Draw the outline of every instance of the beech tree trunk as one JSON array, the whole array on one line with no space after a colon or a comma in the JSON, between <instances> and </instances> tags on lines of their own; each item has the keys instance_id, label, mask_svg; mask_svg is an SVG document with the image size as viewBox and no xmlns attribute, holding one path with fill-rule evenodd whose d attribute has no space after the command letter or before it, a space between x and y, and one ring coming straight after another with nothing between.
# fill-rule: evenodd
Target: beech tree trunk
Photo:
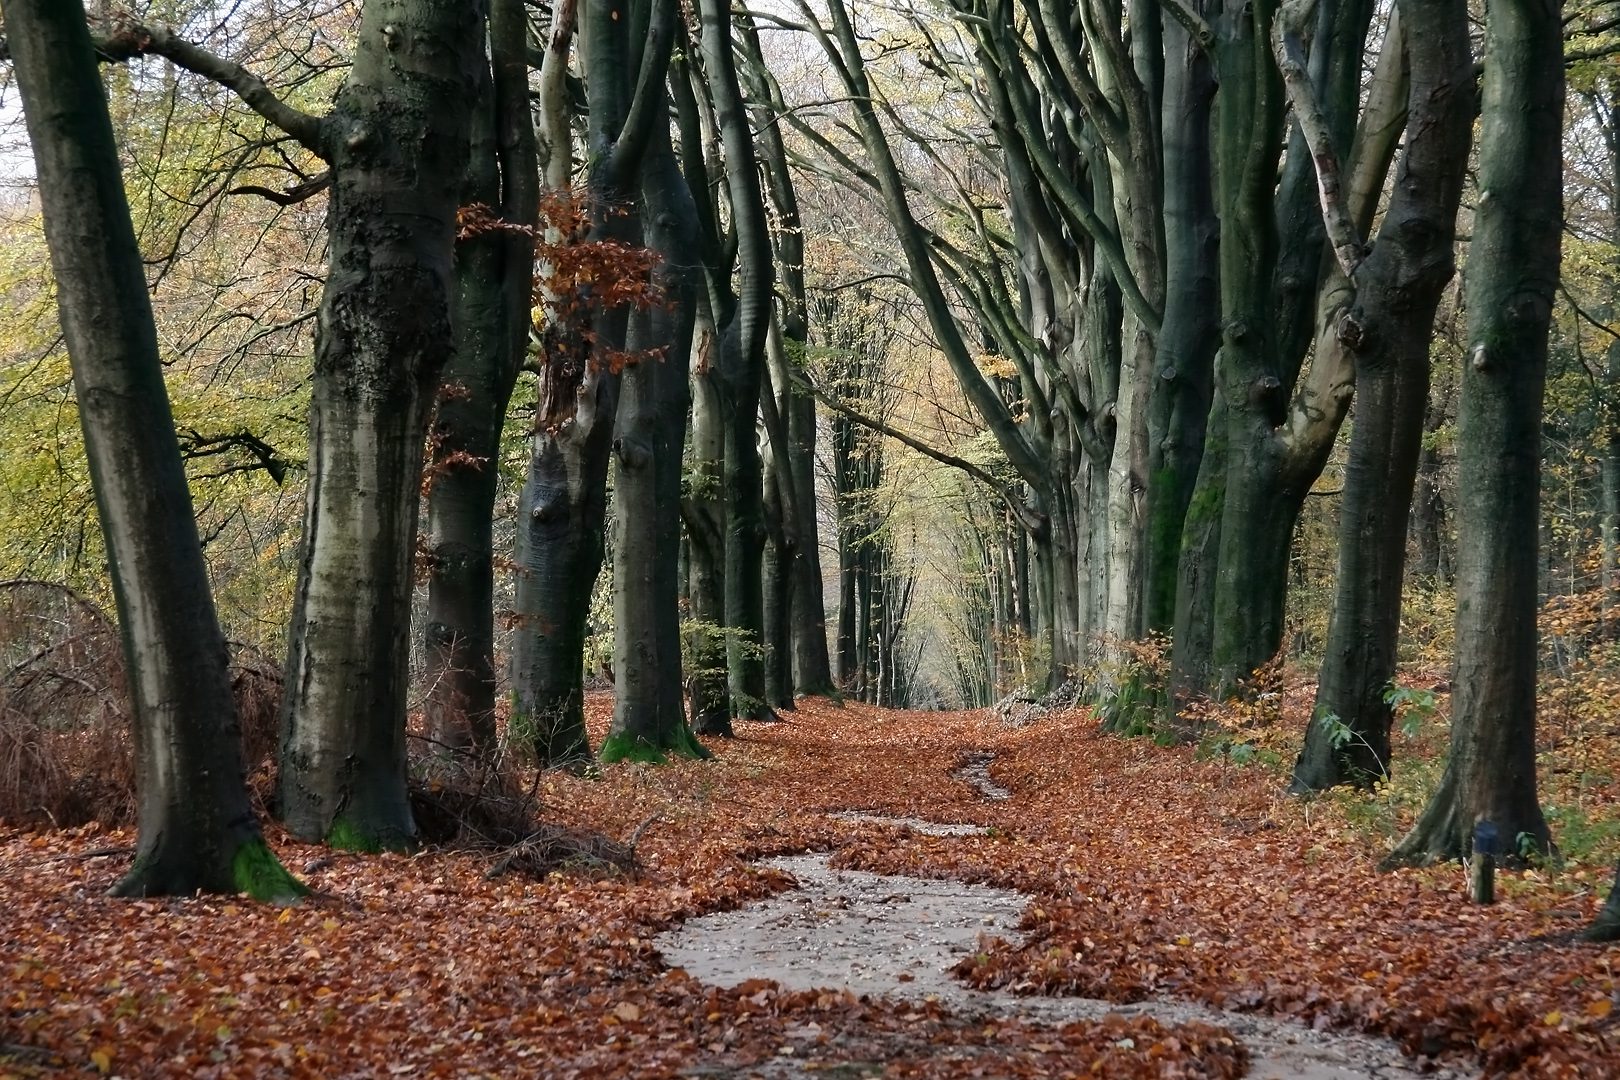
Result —
<instances>
[{"instance_id":1,"label":"beech tree trunk","mask_svg":"<svg viewBox=\"0 0 1620 1080\"><path fill-rule=\"evenodd\" d=\"M1564 90L1560 6L1550 0L1489 0L1486 10L1486 63L1480 124L1479 187L1482 195L1475 219L1465 283L1469 330L1458 416L1458 522L1456 659L1450 757L1440 785L1414 828L1389 856L1389 864L1420 863L1466 855L1476 821L1491 821L1511 856L1550 851L1551 843L1536 788L1537 560L1539 522L1541 421L1550 318L1560 264Z\"/></svg>"},{"instance_id":2,"label":"beech tree trunk","mask_svg":"<svg viewBox=\"0 0 1620 1080\"><path fill-rule=\"evenodd\" d=\"M622 305L606 307L589 287L553 297L542 343L541 405L531 444L530 467L520 502L517 547L518 576L516 604L519 626L513 649L513 726L531 741L541 763L572 764L590 756L583 720L583 658L592 592L605 554L606 486L621 379L614 356L626 343L627 313ZM665 121L663 89L673 30L673 0L645 0L628 6L604 0L581 4L580 26L590 105L587 127L589 228L583 241L636 242L642 229L634 201L642 162L658 124ZM553 140L566 137L553 129Z\"/></svg>"},{"instance_id":3,"label":"beech tree trunk","mask_svg":"<svg viewBox=\"0 0 1620 1080\"><path fill-rule=\"evenodd\" d=\"M1391 198L1371 253L1354 274L1357 298L1340 334L1355 358L1357 414L1345 475L1333 612L1311 725L1294 772L1291 791L1315 791L1348 781L1368 786L1388 773L1392 711L1385 694L1394 677L1407 540L1407 521L1429 396L1430 343L1437 306L1454 272L1453 244L1474 115L1473 82L1466 9L1462 0L1409 6L1403 15L1411 72L1405 148Z\"/></svg>"},{"instance_id":4,"label":"beech tree trunk","mask_svg":"<svg viewBox=\"0 0 1620 1080\"><path fill-rule=\"evenodd\" d=\"M613 724L600 752L602 760L662 761L667 751L698 758L708 756L687 727L682 662L680 552L682 462L689 398L686 360L691 348L700 275L694 255L697 242L697 212L673 151L662 96L647 90L645 102L658 115L648 131L639 177L643 242L660 258L651 278L660 303L633 313L626 347L631 360L625 374L614 440L614 508L617 527L614 557L615 706ZM663 56L658 71L667 63L675 16L673 5L661 3L648 13Z\"/></svg>"},{"instance_id":5,"label":"beech tree trunk","mask_svg":"<svg viewBox=\"0 0 1620 1080\"><path fill-rule=\"evenodd\" d=\"M793 654L792 669L794 689L798 695L831 696L835 694L830 660L815 481L817 419L814 400L806 394L790 391L786 416L789 445L787 467L793 474L793 496L797 501L791 579L790 635ZM797 341L802 348L806 340L785 326L784 332L789 342Z\"/></svg>"},{"instance_id":6,"label":"beech tree trunk","mask_svg":"<svg viewBox=\"0 0 1620 1080\"><path fill-rule=\"evenodd\" d=\"M42 211L99 518L108 554L133 711L139 814L138 848L133 868L112 890L116 895L139 896L246 892L258 899L291 899L304 891L265 845L247 797L241 759L240 731L227 668L227 651L214 606L164 381L144 269L131 221L109 114L82 5L48 0L7 0L0 6L34 154Z\"/></svg>"},{"instance_id":7,"label":"beech tree trunk","mask_svg":"<svg viewBox=\"0 0 1620 1080\"><path fill-rule=\"evenodd\" d=\"M539 195L536 143L528 98L525 14L520 0L491 0L489 35L493 78L480 78L481 90L471 117L469 164L461 202L486 206L511 227L476 235L459 244L454 319L456 347L443 375L429 441L431 485L427 501L428 608L424 633L428 729L446 747L472 746L481 754L495 749L495 721L493 521L500 437L510 397L528 346Z\"/></svg>"},{"instance_id":8,"label":"beech tree trunk","mask_svg":"<svg viewBox=\"0 0 1620 1080\"><path fill-rule=\"evenodd\" d=\"M584 654L592 592L605 555L606 489L613 420L619 394L619 378L609 371L589 371L571 403L572 413L550 426L544 414L533 437L527 479L520 497L516 547L517 579L514 605L519 624L512 646L512 731L530 742L540 763L564 766L590 757L583 715Z\"/></svg>"},{"instance_id":9,"label":"beech tree trunk","mask_svg":"<svg viewBox=\"0 0 1620 1080\"><path fill-rule=\"evenodd\" d=\"M726 675L724 541L724 505L720 495L723 448L719 393L712 371L713 323L703 314L695 328L690 370L693 399L692 432L692 479L682 506L689 546L689 591L693 626L690 651L693 667L689 680L691 722L697 734L730 737L733 733Z\"/></svg>"},{"instance_id":10,"label":"beech tree trunk","mask_svg":"<svg viewBox=\"0 0 1620 1080\"><path fill-rule=\"evenodd\" d=\"M691 346L699 272L689 258L697 245L696 210L675 159L666 126L659 129L643 166L642 188L645 241L663 258L654 275L664 304L633 315L627 345L636 358L624 373L614 443L614 510L617 528L614 556L615 700L613 725L599 752L601 760L661 761L671 752L690 757L708 757L687 726L682 673L679 569L682 464L689 396L686 359Z\"/></svg>"},{"instance_id":11,"label":"beech tree trunk","mask_svg":"<svg viewBox=\"0 0 1620 1080\"><path fill-rule=\"evenodd\" d=\"M1209 131L1214 85L1207 55L1178 22L1168 20L1163 35L1166 58L1162 122L1163 131L1166 268L1165 310L1155 361L1156 387L1151 401L1144 616L1146 630L1166 632L1179 625L1176 615L1178 573L1184 527L1202 462L1212 389L1214 357L1219 340L1219 301L1217 268L1219 227L1214 204Z\"/></svg>"},{"instance_id":12,"label":"beech tree trunk","mask_svg":"<svg viewBox=\"0 0 1620 1080\"><path fill-rule=\"evenodd\" d=\"M1215 18L1211 56L1217 80L1213 150L1220 217L1221 342L1204 455L1185 521L1178 584L1172 684L1176 699L1232 693L1282 646L1289 552L1304 499L1324 466L1348 406L1351 383L1335 332L1347 290L1341 278L1320 272L1323 226L1311 156L1296 130L1279 184L1278 157L1285 136L1283 85L1268 43L1275 20L1290 16L1265 0L1251 5L1225 4ZM1362 0L1325 0L1317 6L1307 75L1339 159L1350 158L1370 4ZM1389 161L1382 130L1374 130L1350 175L1371 177L1371 195L1363 199L1355 187L1355 212L1368 218ZM1301 366L1311 340L1313 298L1316 349L1307 376Z\"/></svg>"},{"instance_id":13,"label":"beech tree trunk","mask_svg":"<svg viewBox=\"0 0 1620 1080\"><path fill-rule=\"evenodd\" d=\"M735 65L730 7L721 0L700 0L700 45L715 127L724 151L725 182L731 213L729 229L736 254L736 294L732 298L729 285L711 285L710 293L726 300L715 309L723 449L722 493L725 501L725 614L728 679L733 715L756 720L775 719L768 698L764 641L763 557L766 538L762 464L756 440L771 312L773 260L753 139ZM710 272L730 282L732 266L714 265Z\"/></svg>"},{"instance_id":14,"label":"beech tree trunk","mask_svg":"<svg viewBox=\"0 0 1620 1080\"><path fill-rule=\"evenodd\" d=\"M793 576L796 543L789 538L792 533L787 520L792 511L783 492L786 463L777 447L772 446L764 462L764 504L767 538L763 562L763 605L767 670L767 701L777 710L793 710L794 704L792 634Z\"/></svg>"},{"instance_id":15,"label":"beech tree trunk","mask_svg":"<svg viewBox=\"0 0 1620 1080\"><path fill-rule=\"evenodd\" d=\"M814 398L795 382L790 370L803 363L809 336L803 227L793 178L778 118L786 109L780 89L765 63L757 32L750 15L738 14L739 47L747 62L744 74L754 105L755 151L765 172L765 189L775 217L772 238L780 296L780 371L773 370L787 442L775 465L786 471L782 491L792 503L784 508L784 523L791 522L791 537L783 536L792 554L787 577L789 610L783 617L791 644L791 679L794 692L803 696L835 694L828 646L815 491L816 414Z\"/></svg>"},{"instance_id":16,"label":"beech tree trunk","mask_svg":"<svg viewBox=\"0 0 1620 1080\"><path fill-rule=\"evenodd\" d=\"M311 411L310 482L286 676L285 730L280 767L280 812L298 837L361 850L406 848L416 837L406 791L406 712L413 561L427 419L433 387L454 346L450 318L455 289L454 238L471 109L483 60L483 5L452 0L373 0L364 6L354 66L323 125L332 175L329 215L329 269L317 329Z\"/></svg>"},{"instance_id":17,"label":"beech tree trunk","mask_svg":"<svg viewBox=\"0 0 1620 1080\"><path fill-rule=\"evenodd\" d=\"M1452 574L1446 527L1448 510L1441 488L1441 459L1439 451L1429 441L1444 422L1445 412L1443 405L1431 400L1424 424L1424 443L1419 453L1412 512L1412 530L1415 548L1411 572L1418 581L1450 582Z\"/></svg>"},{"instance_id":18,"label":"beech tree trunk","mask_svg":"<svg viewBox=\"0 0 1620 1080\"><path fill-rule=\"evenodd\" d=\"M1278 370L1270 296L1271 277L1279 249L1273 211L1277 156L1282 132L1283 102L1281 78L1263 56L1275 5L1264 0L1251 6L1231 5L1222 14L1213 48L1220 88L1215 141L1220 188L1220 276L1222 339L1217 391L1222 397L1224 468L1221 527L1212 586L1212 634L1208 689L1222 696L1274 653L1281 638L1286 561L1293 520L1278 503L1275 482L1280 471L1282 449L1274 435L1283 421L1287 393Z\"/></svg>"}]
</instances>

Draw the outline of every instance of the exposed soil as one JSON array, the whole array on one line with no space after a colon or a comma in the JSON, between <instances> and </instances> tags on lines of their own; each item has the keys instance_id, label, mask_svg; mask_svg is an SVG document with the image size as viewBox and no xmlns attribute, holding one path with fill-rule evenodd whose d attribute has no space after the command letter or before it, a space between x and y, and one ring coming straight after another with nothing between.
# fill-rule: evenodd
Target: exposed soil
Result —
<instances>
[{"instance_id":1,"label":"exposed soil","mask_svg":"<svg viewBox=\"0 0 1620 1080\"><path fill-rule=\"evenodd\" d=\"M997 934L1016 939L1019 917L1032 898L1012 891L950 881L831 869L824 854L765 859L763 865L792 874L798 888L745 908L695 918L653 940L666 963L705 983L728 988L762 978L796 990L835 989L905 1001L939 1002L961 1017L990 1021L1008 1018L1054 1025L1118 1015L1149 1016L1166 1024L1204 1023L1222 1026L1245 1044L1252 1056L1249 1076L1266 1080L1414 1080L1420 1076L1463 1077L1475 1074L1455 1068L1424 1071L1389 1041L1341 1034L1164 999L1124 1005L1080 997L1029 997L970 989L949 974L952 966L976 949L982 935ZM959 835L960 826L905 819L887 819L894 824L929 835ZM810 1074L786 1060L772 1066L772 1075Z\"/></svg>"}]
</instances>

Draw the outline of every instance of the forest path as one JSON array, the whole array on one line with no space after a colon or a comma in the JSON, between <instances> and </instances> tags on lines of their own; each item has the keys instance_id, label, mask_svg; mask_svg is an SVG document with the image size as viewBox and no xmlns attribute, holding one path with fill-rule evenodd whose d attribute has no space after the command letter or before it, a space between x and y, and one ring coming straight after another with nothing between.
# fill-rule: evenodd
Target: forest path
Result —
<instances>
[{"instance_id":1,"label":"forest path","mask_svg":"<svg viewBox=\"0 0 1620 1080\"><path fill-rule=\"evenodd\" d=\"M797 888L740 909L694 918L658 936L654 943L667 964L706 984L730 988L763 978L791 990L837 989L904 1002L938 1002L970 1021L1018 1020L1055 1026L1116 1016L1149 1016L1165 1025L1214 1024L1227 1031L1251 1053L1247 1076L1260 1080L1416 1080L1420 1077L1470 1077L1478 1072L1455 1067L1421 1068L1389 1040L1317 1030L1309 1026L1212 1008L1165 997L1127 1004L1086 997L1028 996L969 988L951 970L992 934L1018 943L1020 916L1037 898L1024 893L972 883L833 868L826 853L763 859L759 865L791 874ZM936 838L988 837L993 827L845 810L828 814L841 821L888 827L902 844L908 832ZM964 752L949 778L968 784L987 803L1009 802L1014 793L991 776L992 751L975 749ZM813 1074L805 1064L790 1059L773 1064L767 1073L783 1077Z\"/></svg>"},{"instance_id":2,"label":"forest path","mask_svg":"<svg viewBox=\"0 0 1620 1080\"><path fill-rule=\"evenodd\" d=\"M990 1023L1009 1018L1055 1026L1110 1016L1149 1016L1169 1026L1197 1022L1222 1026L1251 1052L1249 1076L1263 1080L1415 1080L1419 1077L1462 1077L1476 1074L1456 1068L1422 1071L1387 1040L1313 1030L1309 1027L1167 999L1123 1005L1093 998L1034 996L971 989L950 974L952 966L974 952L982 935L997 934L1016 940L1020 916L1033 897L1013 891L951 881L832 869L825 854L766 859L761 865L791 873L797 888L741 909L695 918L653 940L667 963L703 983L725 987L765 978L792 990L837 989L904 1002L938 1002L965 1019ZM979 827L892 818L892 822L928 835L983 835ZM783 1059L762 1074L781 1077L815 1075L804 1063ZM867 1073L856 1067L846 1075L878 1075L883 1063L873 1061ZM850 814L848 819L878 823L879 816Z\"/></svg>"}]
</instances>

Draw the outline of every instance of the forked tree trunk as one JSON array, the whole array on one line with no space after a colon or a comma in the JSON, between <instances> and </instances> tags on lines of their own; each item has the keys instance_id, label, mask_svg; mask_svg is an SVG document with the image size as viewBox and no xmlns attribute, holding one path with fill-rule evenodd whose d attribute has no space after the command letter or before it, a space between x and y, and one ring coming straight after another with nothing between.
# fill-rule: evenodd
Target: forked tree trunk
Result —
<instances>
[{"instance_id":1,"label":"forked tree trunk","mask_svg":"<svg viewBox=\"0 0 1620 1080\"><path fill-rule=\"evenodd\" d=\"M1270 289L1278 248L1273 209L1277 152L1283 130L1282 83L1272 64L1255 64L1256 51L1263 52L1274 4L1227 5L1213 53L1220 86L1215 138L1216 173L1222 178L1219 252L1222 338L1216 390L1222 400L1224 471L1221 527L1211 590L1211 648L1206 689L1223 695L1270 657L1280 642L1287 554L1293 518L1284 519L1275 488L1283 453L1275 434L1283 420L1287 394L1277 366ZM1187 671L1203 666L1195 661L1185 664ZM1184 641L1178 638L1176 652L1184 651Z\"/></svg>"},{"instance_id":2,"label":"forked tree trunk","mask_svg":"<svg viewBox=\"0 0 1620 1080\"><path fill-rule=\"evenodd\" d=\"M527 349L539 200L536 143L528 102L525 15L520 0L491 0L489 37L493 78L483 78L470 124L470 154L462 203L497 209L506 228L467 238L458 246L455 321L456 348L443 375L429 442L431 485L427 502L428 607L424 638L427 721L431 735L447 748L470 745L483 754L495 747L494 601L493 517L497 485L499 443L507 406Z\"/></svg>"},{"instance_id":3,"label":"forked tree trunk","mask_svg":"<svg viewBox=\"0 0 1620 1080\"><path fill-rule=\"evenodd\" d=\"M1388 774L1392 712L1385 693L1394 677L1410 504L1429 394L1430 345L1435 311L1454 270L1453 243L1474 113L1466 8L1460 0L1410 6L1403 14L1411 72L1405 151L1375 245L1354 276L1358 299L1345 324L1356 369L1357 416L1345 476L1333 613L1313 716L1290 788L1296 792L1321 790L1346 781L1367 785Z\"/></svg>"},{"instance_id":4,"label":"forked tree trunk","mask_svg":"<svg viewBox=\"0 0 1620 1080\"><path fill-rule=\"evenodd\" d=\"M450 352L456 215L468 142L469 115L483 58L483 5L452 0L397 0L365 4L354 66L324 125L333 177L328 218L330 263L319 315L312 390L310 475L304 542L293 609L280 779L280 811L291 832L302 838L360 850L405 848L416 837L406 791L406 714L413 559L429 401Z\"/></svg>"},{"instance_id":5,"label":"forked tree trunk","mask_svg":"<svg viewBox=\"0 0 1620 1080\"><path fill-rule=\"evenodd\" d=\"M749 15L738 15L739 47L747 62L745 73L755 117L755 149L765 173L766 189L774 214L773 244L782 294L780 324L783 354L772 359L783 362L778 383L787 447L776 463L791 473L781 491L791 493L792 505L784 508L784 518L793 524L788 542L792 557L788 574L789 611L780 617L786 622L792 650L790 675L793 693L828 696L835 693L828 647L815 492L816 411L814 398L797 384L786 369L803 361L809 333L805 278L805 244L795 185L778 118L786 109L780 89L766 65L756 29Z\"/></svg>"},{"instance_id":6,"label":"forked tree trunk","mask_svg":"<svg viewBox=\"0 0 1620 1080\"><path fill-rule=\"evenodd\" d=\"M664 299L661 306L634 313L627 345L638 358L624 372L614 445L614 510L617 528L614 556L615 696L613 724L598 754L603 762L622 760L661 761L670 753L693 757L709 756L686 723L682 669L679 563L682 463L689 395L686 359L691 346L698 281L688 256L697 244L696 212L664 127L655 136L642 176L645 240L662 257L653 279Z\"/></svg>"},{"instance_id":7,"label":"forked tree trunk","mask_svg":"<svg viewBox=\"0 0 1620 1080\"><path fill-rule=\"evenodd\" d=\"M1184 523L1172 679L1175 701L1233 692L1282 645L1289 551L1304 498L1325 465L1350 398L1344 363L1330 347L1341 290L1319 272L1322 226L1310 156L1296 131L1279 185L1276 161L1284 138L1283 87L1267 43L1279 5L1261 0L1251 5L1225 4L1213 20L1217 33L1211 56L1218 82L1213 143L1220 212L1220 279L1222 336L1204 458ZM1319 5L1308 73L1339 158L1349 155L1370 5L1358 0ZM1388 160L1376 138L1365 156L1378 189ZM1311 299L1316 300L1316 353L1307 378L1301 378L1301 364L1311 339Z\"/></svg>"},{"instance_id":8,"label":"forked tree trunk","mask_svg":"<svg viewBox=\"0 0 1620 1080\"><path fill-rule=\"evenodd\" d=\"M726 311L716 311L719 334L715 343L721 381L721 414L724 446L723 495L725 502L725 614L728 678L734 716L763 720L775 718L769 705L764 650L763 557L766 534L763 500L763 470L756 439L761 394L765 381L766 347L771 315L773 259L752 135L736 72L730 7L721 0L699 0L701 50L717 133L724 149L726 186L732 216L729 226L736 249L736 297ZM731 266L713 266L710 273L730 279ZM710 287L712 295L729 291Z\"/></svg>"},{"instance_id":9,"label":"forked tree trunk","mask_svg":"<svg viewBox=\"0 0 1620 1080\"><path fill-rule=\"evenodd\" d=\"M226 644L218 624L164 382L143 265L131 223L111 124L82 5L48 0L4 0L3 15L37 170L42 211L99 517L108 553L133 709L140 835L134 866L112 891L127 896L246 892L259 899L291 899L304 891L266 847L245 791L237 714L227 670Z\"/></svg>"},{"instance_id":10,"label":"forked tree trunk","mask_svg":"<svg viewBox=\"0 0 1620 1080\"><path fill-rule=\"evenodd\" d=\"M1458 419L1458 602L1451 752L1441 784L1414 828L1389 856L1390 864L1418 863L1467 855L1476 821L1492 822L1509 855L1549 852L1551 843L1536 788L1537 560L1540 494L1541 421L1550 318L1560 264L1564 84L1560 8L1553 0L1489 0L1486 10L1486 53L1479 162L1480 206L1476 213L1465 282L1469 327Z\"/></svg>"},{"instance_id":11,"label":"forked tree trunk","mask_svg":"<svg viewBox=\"0 0 1620 1080\"><path fill-rule=\"evenodd\" d=\"M572 764L590 755L583 719L583 665L591 596L604 556L608 474L620 380L614 354L625 347L627 314L623 305L604 306L600 293L567 284L552 298L542 348L541 406L532 440L529 472L520 502L517 545L517 635L513 648L513 728L531 743L543 764ZM642 162L657 124L664 122L663 92L673 28L673 0L655 0L627 5L591 0L581 5L580 28L590 109L587 123L589 243L635 241L642 228L633 204ZM566 120L554 116L547 124L552 152L566 164ZM601 273L617 273L605 260L595 260Z\"/></svg>"}]
</instances>

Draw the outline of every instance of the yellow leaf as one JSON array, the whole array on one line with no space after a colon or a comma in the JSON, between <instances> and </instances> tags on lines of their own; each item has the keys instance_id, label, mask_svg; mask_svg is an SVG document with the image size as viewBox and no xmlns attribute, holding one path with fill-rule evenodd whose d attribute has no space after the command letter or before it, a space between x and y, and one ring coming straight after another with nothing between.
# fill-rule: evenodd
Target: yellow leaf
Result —
<instances>
[{"instance_id":1,"label":"yellow leaf","mask_svg":"<svg viewBox=\"0 0 1620 1080\"><path fill-rule=\"evenodd\" d=\"M112 1055L110 1047L102 1046L94 1050L90 1055L90 1059L97 1071L103 1074L110 1072L112 1064Z\"/></svg>"},{"instance_id":2,"label":"yellow leaf","mask_svg":"<svg viewBox=\"0 0 1620 1080\"><path fill-rule=\"evenodd\" d=\"M1562 1022L1563 1018L1562 1013L1557 1009L1546 1014L1543 1018L1543 1022L1549 1026L1557 1026Z\"/></svg>"}]
</instances>

